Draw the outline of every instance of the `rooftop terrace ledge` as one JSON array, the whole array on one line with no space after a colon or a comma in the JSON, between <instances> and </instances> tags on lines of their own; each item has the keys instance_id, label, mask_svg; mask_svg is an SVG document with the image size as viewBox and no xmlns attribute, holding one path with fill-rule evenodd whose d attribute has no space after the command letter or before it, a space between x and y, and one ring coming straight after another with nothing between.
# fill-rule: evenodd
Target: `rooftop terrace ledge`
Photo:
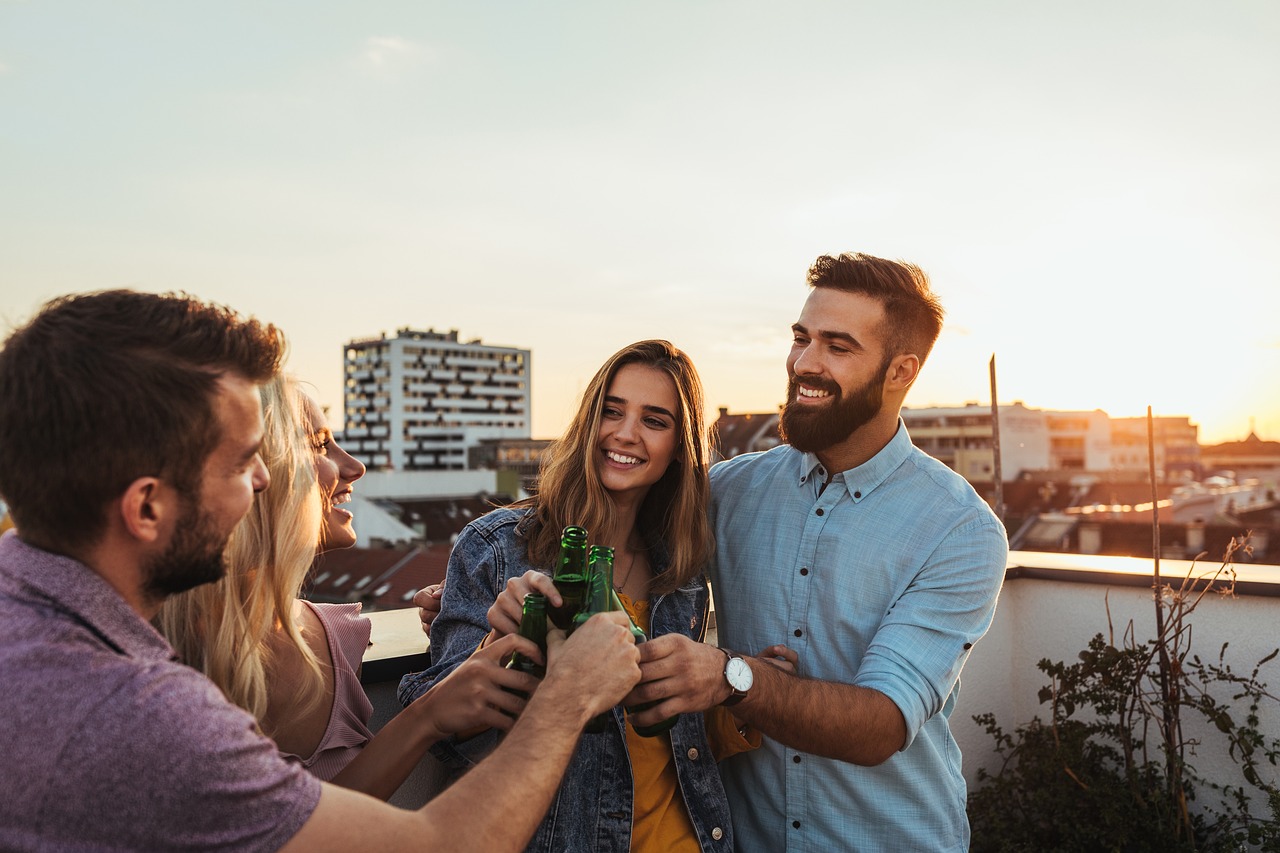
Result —
<instances>
[{"instance_id":1,"label":"rooftop terrace ledge","mask_svg":"<svg viewBox=\"0 0 1280 853\"><path fill-rule=\"evenodd\" d=\"M973 715L992 711L1006 731L1047 713L1037 694L1047 680L1035 665L1042 658L1072 662L1094 634L1114 631L1117 643L1131 621L1139 641L1153 637L1152 559L1020 551L1010 553L1004 586L991 630L975 647L962 672L962 688L951 716L952 729L963 753L964 776L973 786L979 766L995 770L991 739L972 720ZM1244 563L1234 564L1236 598L1206 597L1190 619L1194 626L1193 651L1204 659L1215 659L1225 643L1229 645L1227 660L1236 671L1246 671L1280 644L1276 626L1280 616L1280 566ZM394 693L401 674L425 669L427 643L415 608L368 613L373 624L372 643L365 655L362 679L374 705L374 730L401 709ZM421 804L440 788L444 772L430 756L391 801L407 807ZM1211 778L1234 779L1234 767L1212 732L1205 732L1195 767ZM1161 580L1176 587L1193 569L1196 577L1210 576L1222 566L1220 560L1161 560ZM1280 737L1280 709L1264 707L1260 715L1265 736ZM1280 658L1264 667L1259 676L1274 690L1280 687Z\"/></svg>"},{"instance_id":2,"label":"rooftop terrace ledge","mask_svg":"<svg viewBox=\"0 0 1280 853\"><path fill-rule=\"evenodd\" d=\"M1017 580L1045 580L1111 586L1151 588L1154 564L1150 558L1121 557L1041 552L1015 551L1010 553L1006 573L1006 582ZM416 607L367 613L373 625L371 644L364 657L362 680L367 684L398 678L401 674L425 668L427 660L427 637L422 631ZM1280 566L1243 563L1234 565L1237 595L1280 597ZM1220 561L1205 560L1200 562L1161 559L1162 580L1176 585L1194 569L1197 577L1211 576L1221 565Z\"/></svg>"},{"instance_id":3,"label":"rooftop terrace ledge","mask_svg":"<svg viewBox=\"0 0 1280 853\"><path fill-rule=\"evenodd\" d=\"M367 614L372 624L370 644L365 653L360 678L366 685L389 680L398 680L403 674L424 669L427 664L428 639L422 629L416 606L401 609L374 611Z\"/></svg>"},{"instance_id":4,"label":"rooftop terrace ledge","mask_svg":"<svg viewBox=\"0 0 1280 853\"><path fill-rule=\"evenodd\" d=\"M1005 582L1018 579L1053 580L1068 582L1151 588L1153 575L1153 560L1149 557L1124 557L1043 552L1013 551L1009 556ZM1280 596L1280 566L1249 563L1233 563L1231 567L1236 575L1236 595ZM1175 586L1193 571L1196 578L1210 578L1222 565L1221 559L1175 560L1162 558L1160 562L1161 580Z\"/></svg>"}]
</instances>

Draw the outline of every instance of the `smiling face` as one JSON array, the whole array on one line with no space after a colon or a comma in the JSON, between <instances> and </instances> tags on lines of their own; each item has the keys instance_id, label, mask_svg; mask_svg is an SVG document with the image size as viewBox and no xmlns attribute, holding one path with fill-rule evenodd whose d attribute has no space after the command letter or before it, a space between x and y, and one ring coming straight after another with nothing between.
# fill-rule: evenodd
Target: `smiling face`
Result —
<instances>
[{"instance_id":1,"label":"smiling face","mask_svg":"<svg viewBox=\"0 0 1280 853\"><path fill-rule=\"evenodd\" d=\"M626 364L615 373L606 391L595 450L596 468L602 484L616 502L620 499L641 502L652 486L665 474L675 454L680 411L677 389L671 377L663 371L641 364Z\"/></svg>"},{"instance_id":2,"label":"smiling face","mask_svg":"<svg viewBox=\"0 0 1280 853\"><path fill-rule=\"evenodd\" d=\"M779 428L785 440L799 451L818 453L847 440L856 430L875 419L883 411L884 389L890 361L886 355L883 332L884 308L878 300L860 293L849 293L829 288L813 289L793 330L793 344L787 362L789 378L787 399Z\"/></svg>"},{"instance_id":3,"label":"smiling face","mask_svg":"<svg viewBox=\"0 0 1280 853\"><path fill-rule=\"evenodd\" d=\"M268 487L270 478L259 452L263 438L262 413L256 386L242 377L227 375L220 379L214 407L219 423L220 440L202 468L198 494L183 496L183 508L163 552L149 561L144 568L144 584L146 595L157 600L221 578L225 572L224 551L231 533L253 503L255 493Z\"/></svg>"},{"instance_id":4,"label":"smiling face","mask_svg":"<svg viewBox=\"0 0 1280 853\"><path fill-rule=\"evenodd\" d=\"M353 527L353 514L341 505L349 502L353 493L352 484L365 474L366 469L363 463L348 454L334 439L323 412L314 400L304 394L306 414L309 425L312 445L315 451L317 478L323 505L320 551L333 550L352 547L357 542L357 535Z\"/></svg>"}]
</instances>

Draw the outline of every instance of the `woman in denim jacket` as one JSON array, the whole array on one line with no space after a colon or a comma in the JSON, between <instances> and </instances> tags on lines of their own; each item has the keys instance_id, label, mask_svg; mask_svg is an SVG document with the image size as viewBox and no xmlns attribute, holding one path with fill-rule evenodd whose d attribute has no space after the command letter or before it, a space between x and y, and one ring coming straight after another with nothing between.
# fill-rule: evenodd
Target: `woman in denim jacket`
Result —
<instances>
[{"instance_id":1,"label":"woman in denim jacket","mask_svg":"<svg viewBox=\"0 0 1280 853\"><path fill-rule=\"evenodd\" d=\"M636 620L652 637L678 631L701 641L705 633L710 594L702 571L713 545L707 517L709 442L704 422L701 383L688 357L666 341L644 341L624 348L609 359L592 380L565 435L546 451L537 496L488 514L468 525L457 538L450 558L440 612L432 624L432 665L424 672L406 676L400 686L400 701L408 704L490 642L517 629L524 592L547 589L554 605L558 598L546 578L557 561L562 528L574 523L590 530L592 543L615 548L615 589ZM621 707L614 707L612 725L600 734L583 734L556 799L527 850L534 851L731 851L733 843L729 811L715 760L750 747L727 710L681 715L670 732L646 739L635 732ZM499 733L491 729L468 739L455 738L435 748L436 754L459 771L475 763L495 746Z\"/></svg>"}]
</instances>

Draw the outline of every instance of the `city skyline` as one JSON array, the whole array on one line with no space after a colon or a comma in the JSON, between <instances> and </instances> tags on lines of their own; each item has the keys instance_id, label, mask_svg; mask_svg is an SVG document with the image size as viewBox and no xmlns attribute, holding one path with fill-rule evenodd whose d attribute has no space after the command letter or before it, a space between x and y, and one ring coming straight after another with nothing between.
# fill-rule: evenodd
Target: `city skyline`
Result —
<instances>
[{"instance_id":1,"label":"city skyline","mask_svg":"<svg viewBox=\"0 0 1280 853\"><path fill-rule=\"evenodd\" d=\"M1030 410L1062 413L1102 411L1112 419L1131 417L1145 418L1147 413L1119 414L1103 410L1097 407L1082 409L1061 409L1053 406L1039 405L1033 401L1001 399L1001 407L1020 405ZM777 413L783 404L783 395L779 395L778 404L769 408L743 409L707 401L705 415L708 425L713 424L721 408L727 409L727 414L732 415ZM403 328L381 335L349 340L347 344L361 344L366 345L379 339L392 340L401 332L426 332L463 339L454 329L423 329ZM990 398L981 401L973 400L948 403L935 403L925 406L912 404L909 399L904 408L917 411L928 409L954 409L977 405L984 413L990 411ZM1187 417L1192 425L1199 426L1195 412L1184 411L1152 412L1154 418L1169 417ZM493 345L482 337L473 337L470 342L498 348L518 348L518 345ZM558 427L552 434L540 435L531 430L531 438L543 440L557 438L560 431ZM565 411L557 414L554 419L563 420L566 425L573 411ZM535 419L537 414L535 403L530 413ZM1209 442L1201 439L1200 444L1218 444L1223 442ZM340 405L332 410L331 417L337 415ZM536 358L536 353L530 351L530 355ZM1229 442L1239 439L1224 439Z\"/></svg>"},{"instance_id":2,"label":"city skyline","mask_svg":"<svg viewBox=\"0 0 1280 853\"><path fill-rule=\"evenodd\" d=\"M942 336L906 403L915 408L989 402L987 362L996 355L1000 403L1131 416L1189 415L1205 442L1280 437L1280 338L1271 319L1280 315L1280 112L1265 108L1280 85L1280 6L1261 0L1214 5L1136 0L1122 4L864 3L660 2L625 8L568 0L537 4L219 2L110 4L0 0L0 328L24 321L56 294L113 287L187 291L280 324L291 341L290 366L341 421L343 344L405 327L457 329L463 338L532 350L533 437L558 435L595 368L616 349L641 338L666 337L691 355L705 382L709 410L772 411L783 400L789 331L805 297L804 272L819 254L854 251L913 261L928 271L948 313Z\"/></svg>"}]
</instances>

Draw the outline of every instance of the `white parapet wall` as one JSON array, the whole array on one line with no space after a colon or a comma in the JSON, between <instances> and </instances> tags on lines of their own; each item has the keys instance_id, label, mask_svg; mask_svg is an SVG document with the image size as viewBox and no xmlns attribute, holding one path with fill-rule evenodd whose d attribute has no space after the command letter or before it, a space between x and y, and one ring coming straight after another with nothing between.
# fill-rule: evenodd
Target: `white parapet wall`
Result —
<instances>
[{"instance_id":1,"label":"white parapet wall","mask_svg":"<svg viewBox=\"0 0 1280 853\"><path fill-rule=\"evenodd\" d=\"M1014 552L1010 559L1010 578L1004 585L992 628L975 648L961 676L962 687L951 725L963 753L965 777L973 787L979 767L998 770L991 738L971 720L974 715L992 711L1006 734L1037 716L1043 721L1050 719L1049 705L1039 703L1038 693L1050 680L1036 666L1042 658L1072 664L1094 635L1114 636L1114 644L1120 646L1131 623L1137 642L1154 639L1156 617L1151 583L1152 561L1148 559ZM1192 615L1192 654L1216 663L1224 642L1227 646L1225 660L1237 674L1248 675L1256 664L1280 645L1280 566L1236 565L1240 592L1234 597L1206 596ZM1194 711L1184 711L1184 734L1202 741L1188 761L1200 775L1220 783L1241 784L1243 780L1228 754L1225 740ZM1260 709L1261 727L1268 740L1280 738L1280 708L1271 702ZM1186 561L1161 561L1161 579L1176 586L1193 566ZM1280 656L1264 666L1258 677L1280 696ZM1196 575L1217 570L1219 563L1198 563ZM1213 690L1221 700L1231 700L1225 684ZM1235 718L1241 720L1246 710L1237 704ZM1272 769L1272 782L1280 782L1280 770Z\"/></svg>"}]
</instances>

